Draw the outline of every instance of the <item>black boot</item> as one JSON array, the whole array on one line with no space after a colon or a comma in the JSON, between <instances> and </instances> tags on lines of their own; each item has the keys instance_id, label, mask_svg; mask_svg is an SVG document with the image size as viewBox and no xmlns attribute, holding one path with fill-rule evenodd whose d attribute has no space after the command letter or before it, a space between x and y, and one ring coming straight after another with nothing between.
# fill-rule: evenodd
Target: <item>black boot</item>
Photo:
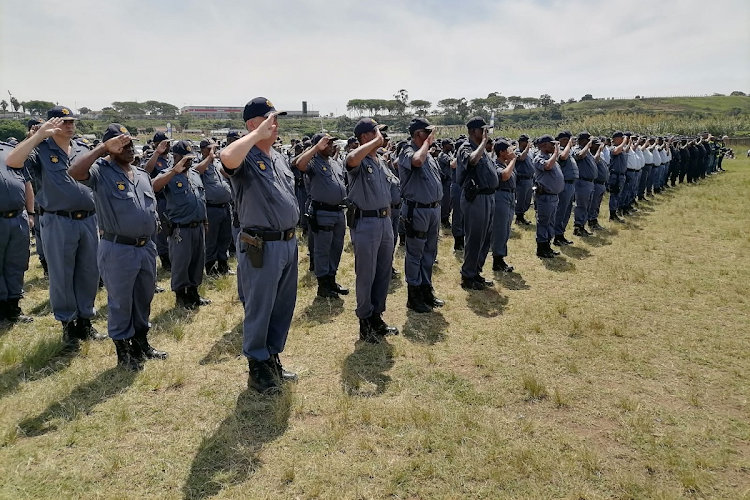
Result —
<instances>
[{"instance_id":1,"label":"black boot","mask_svg":"<svg viewBox=\"0 0 750 500\"><path fill-rule=\"evenodd\" d=\"M445 302L434 295L434 288L430 285L421 285L420 287L422 294L423 299L425 304L429 307L436 308L445 306Z\"/></svg>"},{"instance_id":2,"label":"black boot","mask_svg":"<svg viewBox=\"0 0 750 500\"><path fill-rule=\"evenodd\" d=\"M486 287L494 287L494 282L490 280L485 278L478 273L474 278L475 282L483 284Z\"/></svg>"},{"instance_id":3,"label":"black boot","mask_svg":"<svg viewBox=\"0 0 750 500\"><path fill-rule=\"evenodd\" d=\"M380 343L380 339L376 333L370 320L371 318L359 319L360 326L359 333L359 340L369 343L376 344Z\"/></svg>"},{"instance_id":4,"label":"black boot","mask_svg":"<svg viewBox=\"0 0 750 500\"><path fill-rule=\"evenodd\" d=\"M406 234L404 233L399 233L399 246L405 246L406 244Z\"/></svg>"},{"instance_id":5,"label":"black boot","mask_svg":"<svg viewBox=\"0 0 750 500\"><path fill-rule=\"evenodd\" d=\"M341 295L348 295L349 293L349 289L342 286L336 282L336 274L329 276L331 288L338 294Z\"/></svg>"},{"instance_id":6,"label":"black boot","mask_svg":"<svg viewBox=\"0 0 750 500\"><path fill-rule=\"evenodd\" d=\"M550 242L549 241L545 244L547 252L553 257L559 256L561 254L560 252L553 249Z\"/></svg>"},{"instance_id":7,"label":"black boot","mask_svg":"<svg viewBox=\"0 0 750 500\"><path fill-rule=\"evenodd\" d=\"M236 273L229 267L228 262L229 261L223 260L218 260L217 263L216 268L219 274L223 276L230 275L235 275Z\"/></svg>"},{"instance_id":8,"label":"black boot","mask_svg":"<svg viewBox=\"0 0 750 500\"><path fill-rule=\"evenodd\" d=\"M583 237L587 237L591 235L592 234L587 231L583 225L576 225L574 228L574 233L573 231L574 236Z\"/></svg>"},{"instance_id":9,"label":"black boot","mask_svg":"<svg viewBox=\"0 0 750 500\"><path fill-rule=\"evenodd\" d=\"M470 278L463 276L461 278L461 288L468 290L485 290L486 287L483 281L480 282L473 278Z\"/></svg>"},{"instance_id":10,"label":"black boot","mask_svg":"<svg viewBox=\"0 0 750 500\"><path fill-rule=\"evenodd\" d=\"M317 278L318 283L317 296L324 298L338 298L338 294L330 287L330 283L329 276L322 276Z\"/></svg>"},{"instance_id":11,"label":"black boot","mask_svg":"<svg viewBox=\"0 0 750 500\"><path fill-rule=\"evenodd\" d=\"M448 218L443 218L441 221L442 227L445 229L450 229L451 227L450 219Z\"/></svg>"},{"instance_id":12,"label":"black boot","mask_svg":"<svg viewBox=\"0 0 750 500\"><path fill-rule=\"evenodd\" d=\"M148 329L144 330L136 330L135 335L132 337L131 342L132 354L137 360L144 361L148 359L166 359L168 356L168 352L155 349L149 344L147 335L148 333Z\"/></svg>"},{"instance_id":13,"label":"black boot","mask_svg":"<svg viewBox=\"0 0 750 500\"><path fill-rule=\"evenodd\" d=\"M517 214L516 217L515 223L518 225L531 225L531 222L525 219L525 216L522 214Z\"/></svg>"},{"instance_id":14,"label":"black boot","mask_svg":"<svg viewBox=\"0 0 750 500\"><path fill-rule=\"evenodd\" d=\"M143 366L140 362L134 355L131 343L131 339L126 339L124 340L113 340L116 349L117 359L117 366L127 370L135 372L143 369Z\"/></svg>"},{"instance_id":15,"label":"black boot","mask_svg":"<svg viewBox=\"0 0 750 500\"><path fill-rule=\"evenodd\" d=\"M542 258L551 258L555 256L549 254L547 251L546 247L546 243L543 243L537 242L537 251L536 253L537 257Z\"/></svg>"},{"instance_id":16,"label":"black boot","mask_svg":"<svg viewBox=\"0 0 750 500\"><path fill-rule=\"evenodd\" d=\"M98 332L93 326L91 322L90 318L81 318L79 317L77 321L77 328L79 336L82 340L104 340L108 338L108 335Z\"/></svg>"},{"instance_id":17,"label":"black boot","mask_svg":"<svg viewBox=\"0 0 750 500\"><path fill-rule=\"evenodd\" d=\"M282 382L296 382L298 377L296 373L285 370L283 367L278 354L273 354L271 358L276 375Z\"/></svg>"},{"instance_id":18,"label":"black boot","mask_svg":"<svg viewBox=\"0 0 750 500\"><path fill-rule=\"evenodd\" d=\"M314 272L314 259L312 254L310 254L309 259L309 270L310 272Z\"/></svg>"},{"instance_id":19,"label":"black boot","mask_svg":"<svg viewBox=\"0 0 750 500\"><path fill-rule=\"evenodd\" d=\"M609 220L612 221L620 223L624 223L625 221L621 218L618 215L616 210L611 210L610 212L610 216Z\"/></svg>"},{"instance_id":20,"label":"black boot","mask_svg":"<svg viewBox=\"0 0 750 500\"><path fill-rule=\"evenodd\" d=\"M48 264L47 264L46 260L40 260L40 263L43 270L44 277L47 278L48 278L49 275L48 270Z\"/></svg>"},{"instance_id":21,"label":"black boot","mask_svg":"<svg viewBox=\"0 0 750 500\"><path fill-rule=\"evenodd\" d=\"M464 236L458 236L454 237L454 251L457 251L464 250Z\"/></svg>"},{"instance_id":22,"label":"black boot","mask_svg":"<svg viewBox=\"0 0 750 500\"><path fill-rule=\"evenodd\" d=\"M504 260L504 256L497 256L493 255L493 271L512 272L514 267L508 265Z\"/></svg>"},{"instance_id":23,"label":"black boot","mask_svg":"<svg viewBox=\"0 0 750 500\"><path fill-rule=\"evenodd\" d=\"M188 297L191 298L192 302L199 306L205 306L211 304L211 300L203 297L199 295L198 287L188 287Z\"/></svg>"},{"instance_id":24,"label":"black boot","mask_svg":"<svg viewBox=\"0 0 750 500\"><path fill-rule=\"evenodd\" d=\"M280 392L280 388L273 365L273 361L269 360L262 361L258 361L248 357L249 372L248 381L248 388L253 389L262 394L274 394Z\"/></svg>"},{"instance_id":25,"label":"black boot","mask_svg":"<svg viewBox=\"0 0 750 500\"><path fill-rule=\"evenodd\" d=\"M418 313L427 313L433 311L424 301L421 290L418 286L408 285L408 297L406 307Z\"/></svg>"},{"instance_id":26,"label":"black boot","mask_svg":"<svg viewBox=\"0 0 750 500\"><path fill-rule=\"evenodd\" d=\"M371 327L377 335L383 336L394 335L398 335L399 331L396 327L390 326L384 322L380 313L372 315L369 319Z\"/></svg>"},{"instance_id":27,"label":"black boot","mask_svg":"<svg viewBox=\"0 0 750 500\"><path fill-rule=\"evenodd\" d=\"M605 229L604 227L599 224L598 219L594 219L589 221L588 220L589 227L594 230L601 230Z\"/></svg>"},{"instance_id":28,"label":"black boot","mask_svg":"<svg viewBox=\"0 0 750 500\"><path fill-rule=\"evenodd\" d=\"M198 304L194 302L193 298L189 294L187 286L186 288L182 288L175 291L176 301L176 306L184 308L189 310L193 310L197 308Z\"/></svg>"},{"instance_id":29,"label":"black boot","mask_svg":"<svg viewBox=\"0 0 750 500\"><path fill-rule=\"evenodd\" d=\"M13 298L2 302L2 311L0 314L5 318L0 318L1 319L5 319L13 323L28 323L33 322L33 318L22 314L19 304L19 298Z\"/></svg>"},{"instance_id":30,"label":"black boot","mask_svg":"<svg viewBox=\"0 0 750 500\"><path fill-rule=\"evenodd\" d=\"M164 271L171 271L171 262L168 254L160 254L159 258L161 262L161 266Z\"/></svg>"},{"instance_id":31,"label":"black boot","mask_svg":"<svg viewBox=\"0 0 750 500\"><path fill-rule=\"evenodd\" d=\"M205 263L205 271L207 276L218 276L219 273L217 268L216 267L216 261L209 261Z\"/></svg>"},{"instance_id":32,"label":"black boot","mask_svg":"<svg viewBox=\"0 0 750 500\"><path fill-rule=\"evenodd\" d=\"M80 338L78 334L77 328L74 320L69 322L62 321L62 339L64 351L78 351L80 347Z\"/></svg>"}]
</instances>

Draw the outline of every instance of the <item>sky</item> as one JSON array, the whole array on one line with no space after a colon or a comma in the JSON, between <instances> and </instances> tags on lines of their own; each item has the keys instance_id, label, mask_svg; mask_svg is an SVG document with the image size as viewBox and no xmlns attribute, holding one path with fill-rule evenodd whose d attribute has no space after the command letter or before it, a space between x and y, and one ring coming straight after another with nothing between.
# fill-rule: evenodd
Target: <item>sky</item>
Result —
<instances>
[{"instance_id":1,"label":"sky","mask_svg":"<svg viewBox=\"0 0 750 500\"><path fill-rule=\"evenodd\" d=\"M585 0L379 0L375 3L350 0L214 0L0 0L0 97L9 100L7 91L20 100L47 100L74 108L100 109L114 101L164 101L180 107L190 105L242 106L256 95L269 98L278 109L300 110L302 101L321 113L345 114L348 99L390 99L399 89L407 89L410 99L428 100L435 106L440 99L485 97L490 93L537 97L547 93L557 100L591 94L596 97L696 95L742 91L750 94L750 0L630 0L625 2Z\"/></svg>"}]
</instances>

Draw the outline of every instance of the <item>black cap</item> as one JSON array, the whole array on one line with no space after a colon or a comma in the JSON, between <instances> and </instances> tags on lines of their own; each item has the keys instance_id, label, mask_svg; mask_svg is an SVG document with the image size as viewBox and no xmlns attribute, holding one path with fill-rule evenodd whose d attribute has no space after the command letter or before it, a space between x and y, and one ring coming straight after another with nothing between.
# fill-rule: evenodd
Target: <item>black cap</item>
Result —
<instances>
[{"instance_id":1,"label":"black cap","mask_svg":"<svg viewBox=\"0 0 750 500\"><path fill-rule=\"evenodd\" d=\"M246 121L258 117L266 117L276 110L271 101L263 97L256 97L247 103L244 108L243 115L243 120ZM288 112L279 112L278 115L286 115Z\"/></svg>"},{"instance_id":2,"label":"black cap","mask_svg":"<svg viewBox=\"0 0 750 500\"><path fill-rule=\"evenodd\" d=\"M235 130L231 130L227 132L226 137L229 138L239 138L241 135L239 131Z\"/></svg>"},{"instance_id":3,"label":"black cap","mask_svg":"<svg viewBox=\"0 0 750 500\"><path fill-rule=\"evenodd\" d=\"M551 135L547 134L545 134L537 139L536 144L539 145L546 143L550 143L554 141L554 139Z\"/></svg>"},{"instance_id":4,"label":"black cap","mask_svg":"<svg viewBox=\"0 0 750 500\"><path fill-rule=\"evenodd\" d=\"M408 128L409 134L412 135L418 130L426 130L430 131L434 129L434 125L431 125L429 121L425 118L421 117L414 117L411 121Z\"/></svg>"},{"instance_id":5,"label":"black cap","mask_svg":"<svg viewBox=\"0 0 750 500\"><path fill-rule=\"evenodd\" d=\"M182 140L175 143L172 147L172 153L183 156L188 154L192 154L192 143L186 140Z\"/></svg>"},{"instance_id":6,"label":"black cap","mask_svg":"<svg viewBox=\"0 0 750 500\"><path fill-rule=\"evenodd\" d=\"M358 121L354 128L354 136L357 137L361 136L362 134L370 132L376 129L383 131L387 130L388 126L379 124L374 120L370 118L363 118Z\"/></svg>"},{"instance_id":7,"label":"black cap","mask_svg":"<svg viewBox=\"0 0 750 500\"><path fill-rule=\"evenodd\" d=\"M504 139L497 139L494 144L493 148L494 148L495 153L500 153L506 150L511 147L510 143Z\"/></svg>"},{"instance_id":8,"label":"black cap","mask_svg":"<svg viewBox=\"0 0 750 500\"><path fill-rule=\"evenodd\" d=\"M580 132L577 137L579 140L582 139L588 139L592 136L586 131L582 131L584 132Z\"/></svg>"},{"instance_id":9,"label":"black cap","mask_svg":"<svg viewBox=\"0 0 750 500\"><path fill-rule=\"evenodd\" d=\"M528 142L529 140L529 136L525 134L521 134L519 138L518 139L519 142L523 142L524 141Z\"/></svg>"},{"instance_id":10,"label":"black cap","mask_svg":"<svg viewBox=\"0 0 750 500\"><path fill-rule=\"evenodd\" d=\"M634 135L633 132L629 131L625 131L624 134L624 135L629 137Z\"/></svg>"},{"instance_id":11,"label":"black cap","mask_svg":"<svg viewBox=\"0 0 750 500\"><path fill-rule=\"evenodd\" d=\"M572 137L572 132L571 132L567 130L563 130L557 134L556 139L559 140L562 138L568 138Z\"/></svg>"},{"instance_id":12,"label":"black cap","mask_svg":"<svg viewBox=\"0 0 750 500\"><path fill-rule=\"evenodd\" d=\"M612 135L612 138L624 137L624 133L623 132L618 130L619 131L615 131Z\"/></svg>"},{"instance_id":13,"label":"black cap","mask_svg":"<svg viewBox=\"0 0 750 500\"><path fill-rule=\"evenodd\" d=\"M488 126L484 119L483 118L479 116L475 116L468 121L466 125L469 130L473 129L482 128L487 128Z\"/></svg>"},{"instance_id":14,"label":"black cap","mask_svg":"<svg viewBox=\"0 0 750 500\"><path fill-rule=\"evenodd\" d=\"M449 139L442 139L441 144L442 146L451 145L452 143L453 142Z\"/></svg>"},{"instance_id":15,"label":"black cap","mask_svg":"<svg viewBox=\"0 0 750 500\"><path fill-rule=\"evenodd\" d=\"M32 118L28 120L27 125L27 129L30 130L33 126L38 125L44 123L44 121L39 118Z\"/></svg>"},{"instance_id":16,"label":"black cap","mask_svg":"<svg viewBox=\"0 0 750 500\"><path fill-rule=\"evenodd\" d=\"M199 145L200 149L204 149L210 147L213 143L212 141L207 139L202 139L204 140L201 140Z\"/></svg>"},{"instance_id":17,"label":"black cap","mask_svg":"<svg viewBox=\"0 0 750 500\"><path fill-rule=\"evenodd\" d=\"M102 142L105 142L110 139L125 134L129 134L129 131L125 127L118 123L111 123L105 131L102 138Z\"/></svg>"},{"instance_id":18,"label":"black cap","mask_svg":"<svg viewBox=\"0 0 750 500\"><path fill-rule=\"evenodd\" d=\"M352 136L347 139L347 144L350 145L354 143L358 142L357 138Z\"/></svg>"},{"instance_id":19,"label":"black cap","mask_svg":"<svg viewBox=\"0 0 750 500\"><path fill-rule=\"evenodd\" d=\"M51 109L47 111L47 119L54 118L62 118L65 120L76 120L77 118L73 113L71 109L67 107L63 106L56 106Z\"/></svg>"},{"instance_id":20,"label":"black cap","mask_svg":"<svg viewBox=\"0 0 750 500\"><path fill-rule=\"evenodd\" d=\"M159 131L160 132L156 132L153 138L154 143L158 143L168 139L166 133Z\"/></svg>"},{"instance_id":21,"label":"black cap","mask_svg":"<svg viewBox=\"0 0 750 500\"><path fill-rule=\"evenodd\" d=\"M332 141L336 140L336 138L326 133L318 133L314 135L313 136L310 141L311 145L316 145L323 137L327 137Z\"/></svg>"}]
</instances>

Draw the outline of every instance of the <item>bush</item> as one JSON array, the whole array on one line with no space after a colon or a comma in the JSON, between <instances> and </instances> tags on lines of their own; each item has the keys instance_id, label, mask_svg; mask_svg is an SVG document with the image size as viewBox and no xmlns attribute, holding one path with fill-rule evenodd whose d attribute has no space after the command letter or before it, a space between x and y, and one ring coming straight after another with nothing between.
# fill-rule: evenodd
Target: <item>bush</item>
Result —
<instances>
[{"instance_id":1,"label":"bush","mask_svg":"<svg viewBox=\"0 0 750 500\"><path fill-rule=\"evenodd\" d=\"M0 121L0 140L4 141L11 137L15 137L19 142L25 138L27 131L27 129L21 121L4 119Z\"/></svg>"}]
</instances>

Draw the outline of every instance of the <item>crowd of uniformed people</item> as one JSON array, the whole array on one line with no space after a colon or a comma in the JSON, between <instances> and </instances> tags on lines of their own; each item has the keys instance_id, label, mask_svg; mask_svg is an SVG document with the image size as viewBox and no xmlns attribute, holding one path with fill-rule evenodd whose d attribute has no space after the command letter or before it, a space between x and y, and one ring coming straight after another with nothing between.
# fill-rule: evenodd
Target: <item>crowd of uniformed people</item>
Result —
<instances>
[{"instance_id":1,"label":"crowd of uniformed people","mask_svg":"<svg viewBox=\"0 0 750 500\"><path fill-rule=\"evenodd\" d=\"M506 260L512 224L531 226L526 214L534 207L538 258L553 259L560 253L552 247L574 244L565 235L572 214L575 237L586 238L603 229L602 218L619 225L644 201L682 182L693 183L723 169L724 142L706 132L696 137L656 136L618 130L606 138L563 130L555 136L494 138L483 117L470 118L461 137L437 139L437 128L421 116L410 120L408 140L390 141L384 126L369 118L360 119L346 142L322 132L283 147L278 135L278 112L267 98L257 97L246 104L243 114L247 132L229 131L222 149L217 139L172 142L159 131L138 159L129 130L117 123L109 124L101 140L89 145L76 137L74 112L62 105L49 109L46 120L29 120L27 139L0 144L0 263L0 319L11 322L31 322L18 305L30 256L30 231L35 236L37 253L49 283L50 304L56 320L60 321L64 347L74 352L85 339L113 339L119 367L139 371L147 359L165 359L169 354L149 345L150 309L154 294L162 291L157 284L157 262L169 273L177 306L193 310L211 303L198 292L205 275L235 275L228 263L231 252L237 254L237 292L244 307L243 350L249 365L248 387L269 394L297 376L283 367L281 360L296 302L298 279L298 226L307 240L311 270L318 280L317 296L333 300L350 292L336 280L348 225L354 256L356 307L360 341L378 343L399 331L383 320L390 282L401 277L392 262L397 243L404 246L404 277L407 284L407 308L417 313L428 313L445 304L433 291L433 268L437 260L441 226L453 236L453 249L463 254L459 285L470 291L495 286L483 273L490 250L493 272L514 272ZM97 332L91 322L97 290L102 283L108 293L107 335ZM608 217L599 217L605 192L609 192Z\"/></svg>"}]
</instances>

